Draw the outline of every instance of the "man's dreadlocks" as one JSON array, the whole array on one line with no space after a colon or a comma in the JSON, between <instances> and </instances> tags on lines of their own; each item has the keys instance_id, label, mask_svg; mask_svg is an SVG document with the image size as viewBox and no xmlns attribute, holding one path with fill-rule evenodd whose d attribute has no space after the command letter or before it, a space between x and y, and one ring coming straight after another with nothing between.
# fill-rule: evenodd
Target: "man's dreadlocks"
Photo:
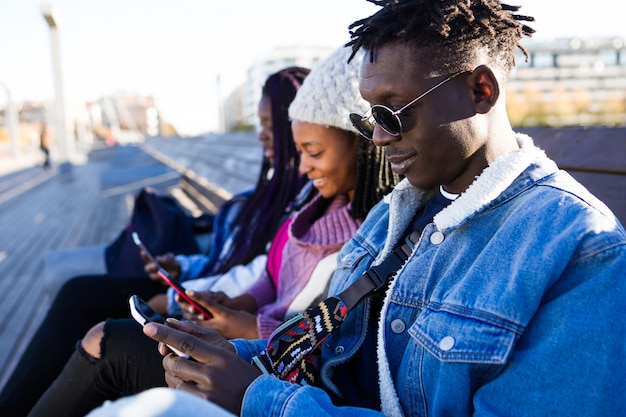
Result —
<instances>
[{"instance_id":1,"label":"man's dreadlocks","mask_svg":"<svg viewBox=\"0 0 626 417\"><path fill-rule=\"evenodd\" d=\"M519 47L528 59L527 52L519 43L523 36L531 36L535 31L523 22L535 21L533 17L516 14L520 7L504 4L497 0L366 0L383 8L371 16L352 23L349 27L352 40L345 46L352 46L354 55L361 47L369 51L371 60L375 59L376 49L382 45L394 42L404 42L418 48L425 47L437 52L429 57L434 68L449 72L461 71L467 69L468 61L479 51L484 51L508 73L515 65L515 48Z\"/></svg>"}]
</instances>

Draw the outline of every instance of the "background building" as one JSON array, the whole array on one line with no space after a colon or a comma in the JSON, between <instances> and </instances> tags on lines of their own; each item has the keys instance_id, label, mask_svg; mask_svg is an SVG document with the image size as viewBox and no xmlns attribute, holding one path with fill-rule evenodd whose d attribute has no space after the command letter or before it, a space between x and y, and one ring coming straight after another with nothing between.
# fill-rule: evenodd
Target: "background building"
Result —
<instances>
[{"instance_id":1,"label":"background building","mask_svg":"<svg viewBox=\"0 0 626 417\"><path fill-rule=\"evenodd\" d=\"M230 94L221 104L221 123L225 132L254 130L257 122L255 121L246 120L244 113L245 101L245 87L243 84L234 89Z\"/></svg>"},{"instance_id":2,"label":"background building","mask_svg":"<svg viewBox=\"0 0 626 417\"><path fill-rule=\"evenodd\" d=\"M545 42L529 42L525 46L529 54L528 63L520 50L516 58L517 65L512 74L507 90L507 106L512 122L516 127L593 125L626 126L626 40L622 38L591 38L587 39L565 38ZM247 130L257 126L256 113L262 85L268 75L286 66L297 65L311 68L333 50L325 48L304 48L292 47L277 49L259 59L249 68L246 82L231 93L222 103L224 131Z\"/></svg>"},{"instance_id":3,"label":"background building","mask_svg":"<svg viewBox=\"0 0 626 417\"><path fill-rule=\"evenodd\" d=\"M77 105L68 110L68 124L67 133L78 151L88 150L97 141L102 141L109 145L142 142L146 136L167 135L177 134L175 129L162 119L161 113L152 97L129 93L118 93L110 96L102 96L98 100ZM32 153L39 148L41 131L45 125L53 145L58 145L57 133L53 121L53 102L32 102L15 103L19 122L16 130L18 146L26 153ZM10 155L11 150L6 107L0 107L0 156Z\"/></svg>"},{"instance_id":4,"label":"background building","mask_svg":"<svg viewBox=\"0 0 626 417\"><path fill-rule=\"evenodd\" d=\"M626 40L622 38L567 38L543 42L529 41L525 46L529 54L527 63L521 51L517 56L517 65L507 86L507 105L511 120L515 127L600 125L609 126L626 126ZM80 147L88 148L94 140L104 140L107 144L137 142L147 136L176 134L176 128L166 122L153 97L131 93L116 93L69 109L68 132ZM332 52L332 47L280 47L256 60L248 69L245 82L234 90L221 102L219 119L222 132L257 129L257 109L263 83L269 75L283 68L294 65L311 68ZM52 122L52 102L14 102L19 117L18 142L22 148L37 149L42 122ZM9 155L11 148L7 99L0 103L0 154Z\"/></svg>"},{"instance_id":5,"label":"background building","mask_svg":"<svg viewBox=\"0 0 626 417\"><path fill-rule=\"evenodd\" d=\"M626 126L626 43L624 38L592 38L586 39L568 38L538 43L529 43L525 46L530 55L527 63L522 54L518 53L516 69L513 73L508 88L507 103L510 116L516 126L558 126L591 125Z\"/></svg>"},{"instance_id":6,"label":"background building","mask_svg":"<svg viewBox=\"0 0 626 417\"><path fill-rule=\"evenodd\" d=\"M237 88L223 103L223 131L230 131L245 128L255 128L258 124L257 110L261 95L262 86L269 75L289 66L298 66L311 68L324 59L334 50L330 48L314 47L294 47L277 48L256 60L248 69L246 79L243 85Z\"/></svg>"}]
</instances>

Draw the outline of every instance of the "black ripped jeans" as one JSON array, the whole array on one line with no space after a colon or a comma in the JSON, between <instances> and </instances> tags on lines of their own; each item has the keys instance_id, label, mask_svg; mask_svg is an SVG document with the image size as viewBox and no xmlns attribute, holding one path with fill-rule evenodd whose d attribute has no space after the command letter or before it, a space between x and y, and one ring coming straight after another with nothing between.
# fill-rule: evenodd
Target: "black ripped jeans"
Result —
<instances>
[{"instance_id":1,"label":"black ripped jeans","mask_svg":"<svg viewBox=\"0 0 626 417\"><path fill-rule=\"evenodd\" d=\"M59 376L34 406L29 415L33 417L75 417L83 416L93 409L99 406L106 400L113 400L125 395L135 394L150 388L166 386L162 364L162 357L157 350L157 342L144 335L139 324L132 319L107 320L104 329L104 337L101 343L101 357L97 359L86 353L78 343L77 348Z\"/></svg>"},{"instance_id":2,"label":"black ripped jeans","mask_svg":"<svg viewBox=\"0 0 626 417\"><path fill-rule=\"evenodd\" d=\"M130 295L136 294L146 300L165 291L165 287L161 284L144 277L125 277L101 275L73 278L61 287L48 312L0 394L0 416L24 417L39 398L59 374L72 354L77 340L81 339L90 328L109 317L118 318L126 318L130 316L128 302Z\"/></svg>"}]
</instances>

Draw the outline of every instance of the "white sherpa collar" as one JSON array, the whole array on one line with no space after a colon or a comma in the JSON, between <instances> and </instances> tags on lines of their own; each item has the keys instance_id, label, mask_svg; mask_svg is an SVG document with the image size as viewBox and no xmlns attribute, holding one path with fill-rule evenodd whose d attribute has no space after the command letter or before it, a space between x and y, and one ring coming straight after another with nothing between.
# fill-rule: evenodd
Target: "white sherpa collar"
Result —
<instances>
[{"instance_id":1,"label":"white sherpa collar","mask_svg":"<svg viewBox=\"0 0 626 417\"><path fill-rule=\"evenodd\" d=\"M434 217L434 222L439 230L457 226L467 218L487 205L502 193L532 162L541 157L546 158L544 151L534 146L532 139L525 134L517 133L516 138L520 149L501 156L491 163L457 199ZM555 164L554 169L557 169Z\"/></svg>"},{"instance_id":2,"label":"white sherpa collar","mask_svg":"<svg viewBox=\"0 0 626 417\"><path fill-rule=\"evenodd\" d=\"M517 133L515 137L521 149L502 156L493 161L458 198L434 217L434 223L439 230L457 226L467 218L487 205L503 192L536 158L546 158L545 153L534 145L532 140L529 136ZM407 180L403 180L385 200L389 203L390 221L388 236L384 248L377 260L379 262L391 251L406 229L420 206L425 193L409 184ZM403 416L397 393L394 387L384 346L386 313L388 306L388 297L395 285L395 275L389 287L385 298L379 323L377 347L380 391L382 411L387 416ZM401 272L402 268L396 273L396 277Z\"/></svg>"},{"instance_id":3,"label":"white sherpa collar","mask_svg":"<svg viewBox=\"0 0 626 417\"><path fill-rule=\"evenodd\" d=\"M388 232L384 248L379 255L375 263L377 264L383 260L391 252L406 230L411 222L413 217L423 202L427 193L426 191L414 187L405 179L394 187L392 192L384 197L384 201L389 205L389 221Z\"/></svg>"}]
</instances>

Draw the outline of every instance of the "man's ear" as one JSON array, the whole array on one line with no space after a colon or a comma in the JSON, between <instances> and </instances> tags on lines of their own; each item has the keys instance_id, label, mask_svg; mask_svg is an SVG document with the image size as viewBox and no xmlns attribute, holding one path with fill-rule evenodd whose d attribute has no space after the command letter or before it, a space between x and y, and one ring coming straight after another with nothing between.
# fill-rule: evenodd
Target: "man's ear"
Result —
<instances>
[{"instance_id":1,"label":"man's ear","mask_svg":"<svg viewBox=\"0 0 626 417\"><path fill-rule=\"evenodd\" d=\"M490 68L484 65L480 65L473 70L470 79L472 85L475 108L477 113L482 114L489 112L495 105L499 97L500 90L498 81L495 75Z\"/></svg>"}]
</instances>

